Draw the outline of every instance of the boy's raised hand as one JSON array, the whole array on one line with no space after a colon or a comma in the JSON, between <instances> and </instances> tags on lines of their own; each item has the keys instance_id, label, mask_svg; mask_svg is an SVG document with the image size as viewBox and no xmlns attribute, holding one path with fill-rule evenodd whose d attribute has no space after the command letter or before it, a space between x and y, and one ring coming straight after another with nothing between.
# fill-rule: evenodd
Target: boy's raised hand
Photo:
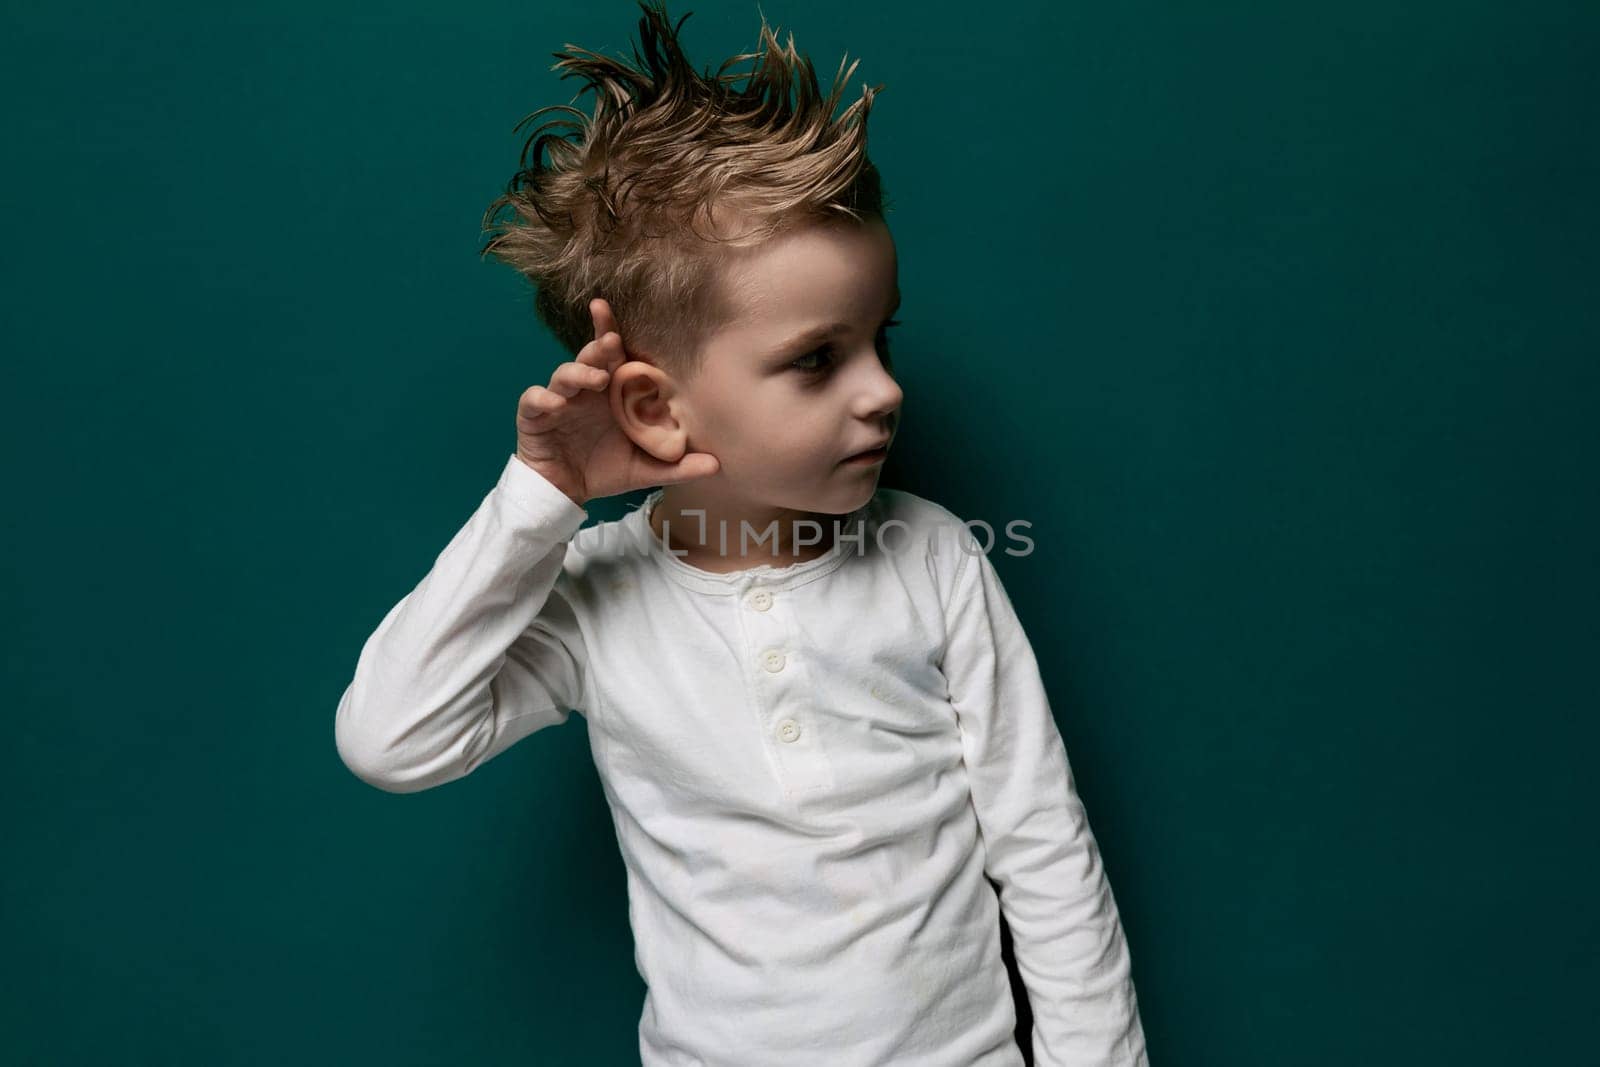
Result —
<instances>
[{"instance_id":1,"label":"boy's raised hand","mask_svg":"<svg viewBox=\"0 0 1600 1067\"><path fill-rule=\"evenodd\" d=\"M720 464L710 453L689 452L675 462L663 462L638 447L616 422L608 395L613 372L628 359L608 302L598 297L589 303L596 336L571 361L560 364L553 372L548 386L533 385L520 396L517 413L517 456L581 506L589 500L647 487L686 481L716 473Z\"/></svg>"}]
</instances>

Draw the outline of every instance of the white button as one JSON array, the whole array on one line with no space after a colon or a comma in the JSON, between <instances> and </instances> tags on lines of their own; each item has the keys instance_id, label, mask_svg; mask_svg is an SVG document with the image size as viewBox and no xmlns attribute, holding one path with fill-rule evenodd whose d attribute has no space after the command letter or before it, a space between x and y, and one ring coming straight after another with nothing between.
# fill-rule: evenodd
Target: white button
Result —
<instances>
[{"instance_id":1,"label":"white button","mask_svg":"<svg viewBox=\"0 0 1600 1067\"><path fill-rule=\"evenodd\" d=\"M779 723L777 732L780 739L787 743L792 743L800 737L800 726L794 719L784 719Z\"/></svg>"},{"instance_id":2,"label":"white button","mask_svg":"<svg viewBox=\"0 0 1600 1067\"><path fill-rule=\"evenodd\" d=\"M770 592L764 589L753 592L748 599L748 605L755 610L764 612L770 609L773 599Z\"/></svg>"},{"instance_id":3,"label":"white button","mask_svg":"<svg viewBox=\"0 0 1600 1067\"><path fill-rule=\"evenodd\" d=\"M769 672L776 673L783 669L785 661L785 655L780 649L767 649L762 655L762 665Z\"/></svg>"}]
</instances>

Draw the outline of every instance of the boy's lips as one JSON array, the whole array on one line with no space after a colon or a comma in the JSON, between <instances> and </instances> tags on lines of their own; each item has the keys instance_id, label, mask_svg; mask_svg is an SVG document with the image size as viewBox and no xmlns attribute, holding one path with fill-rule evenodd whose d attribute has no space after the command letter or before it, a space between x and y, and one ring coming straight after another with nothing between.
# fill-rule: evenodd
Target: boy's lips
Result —
<instances>
[{"instance_id":1,"label":"boy's lips","mask_svg":"<svg viewBox=\"0 0 1600 1067\"><path fill-rule=\"evenodd\" d=\"M843 462L862 462L885 458L889 441L885 440L874 446L848 456Z\"/></svg>"}]
</instances>

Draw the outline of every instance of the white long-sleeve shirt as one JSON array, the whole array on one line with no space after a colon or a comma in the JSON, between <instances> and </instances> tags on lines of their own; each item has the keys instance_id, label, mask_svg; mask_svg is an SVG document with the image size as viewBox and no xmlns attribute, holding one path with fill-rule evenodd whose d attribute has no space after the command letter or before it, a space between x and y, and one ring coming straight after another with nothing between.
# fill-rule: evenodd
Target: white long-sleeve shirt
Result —
<instances>
[{"instance_id":1,"label":"white long-sleeve shirt","mask_svg":"<svg viewBox=\"0 0 1600 1067\"><path fill-rule=\"evenodd\" d=\"M1028 641L989 560L951 512L912 493L880 487L863 509L837 520L841 535L820 558L717 574L687 564L652 535L647 519L662 490L620 519L579 529L589 514L513 454L495 486L413 591L391 609L365 644L336 714L337 751L356 776L385 791L414 792L460 778L529 734L582 713L625 865L636 965L648 988L639 1025L644 1066L765 1067L1008 1067L1022 1063L998 923L1003 910L1031 1007L1037 1067L1147 1065L1124 931Z\"/></svg>"}]
</instances>

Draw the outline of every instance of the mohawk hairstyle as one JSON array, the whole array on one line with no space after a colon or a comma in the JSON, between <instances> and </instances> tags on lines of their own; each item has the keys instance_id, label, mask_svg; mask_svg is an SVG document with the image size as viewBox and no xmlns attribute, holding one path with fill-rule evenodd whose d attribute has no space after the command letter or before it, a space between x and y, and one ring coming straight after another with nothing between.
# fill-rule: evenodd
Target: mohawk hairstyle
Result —
<instances>
[{"instance_id":1,"label":"mohawk hairstyle","mask_svg":"<svg viewBox=\"0 0 1600 1067\"><path fill-rule=\"evenodd\" d=\"M509 264L534 283L536 315L573 355L594 338L588 303L598 295L610 303L628 349L682 378L693 377L703 341L733 314L720 269L745 250L802 225L883 217L885 200L878 172L866 154L866 119L878 87L869 88L835 121L831 116L859 60L841 69L827 98L822 97L812 62L796 53L791 31L787 47L780 46L763 13L758 51L733 56L714 75L693 70L661 0L640 0L643 58L635 45L633 66L568 43L552 69L585 79L573 102L590 90L595 96L592 118L567 104L541 108L520 121L514 133L546 111L570 112L578 121L554 118L528 135L519 169L484 215L482 229L492 237L480 254ZM757 59L742 89L730 67ZM750 224L740 233L727 232L735 220Z\"/></svg>"}]
</instances>

